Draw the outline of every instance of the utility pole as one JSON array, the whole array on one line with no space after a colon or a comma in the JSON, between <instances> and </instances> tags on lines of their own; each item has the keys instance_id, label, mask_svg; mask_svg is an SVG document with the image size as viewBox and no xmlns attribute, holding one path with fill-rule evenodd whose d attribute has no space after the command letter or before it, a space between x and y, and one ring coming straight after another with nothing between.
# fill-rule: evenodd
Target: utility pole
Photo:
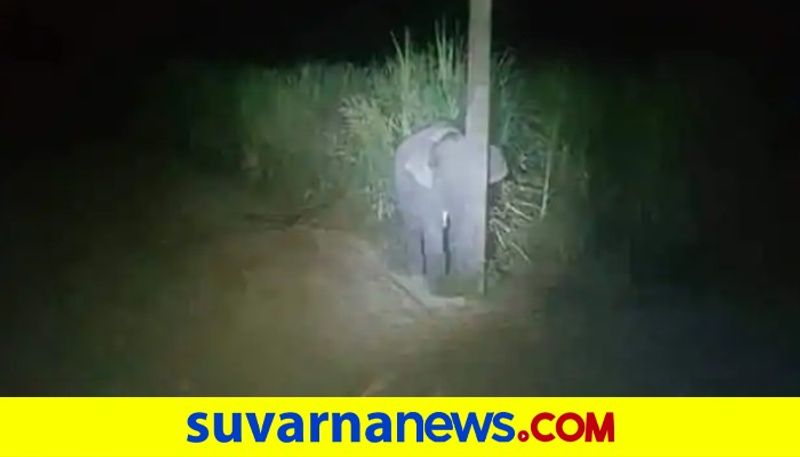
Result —
<instances>
[{"instance_id":1,"label":"utility pole","mask_svg":"<svg viewBox=\"0 0 800 457\"><path fill-rule=\"evenodd\" d=\"M474 225L473 241L475 245L469 254L473 257L469 263L473 267L479 293L483 293L486 286L485 271L487 219L488 147L489 149L490 103L491 25L491 14L492 0L470 0L469 21L468 84L467 91L468 100L465 124L465 131L470 147L469 154L479 155L480 159L474 162L479 164L476 173L483 179L473 179L464 186L477 186L469 192L476 197L474 208L469 209L469 215Z\"/></svg>"}]
</instances>

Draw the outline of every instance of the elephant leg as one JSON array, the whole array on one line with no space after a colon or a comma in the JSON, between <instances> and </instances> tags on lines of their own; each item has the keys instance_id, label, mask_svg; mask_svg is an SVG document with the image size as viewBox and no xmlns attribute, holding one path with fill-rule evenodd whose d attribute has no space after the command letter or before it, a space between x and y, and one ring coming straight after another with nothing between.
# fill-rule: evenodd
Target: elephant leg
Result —
<instances>
[{"instance_id":1,"label":"elephant leg","mask_svg":"<svg viewBox=\"0 0 800 457\"><path fill-rule=\"evenodd\" d=\"M449 269L445 281L441 282L439 294L457 296L470 294L477 283L475 278L476 266L472 263L476 255L475 251L476 243L474 239L474 234L470 226L466 224L462 214L451 215L448 237L448 243L450 260Z\"/></svg>"},{"instance_id":2,"label":"elephant leg","mask_svg":"<svg viewBox=\"0 0 800 457\"><path fill-rule=\"evenodd\" d=\"M446 273L446 257L444 247L443 229L441 223L441 216L430 221L425 227L424 240L425 276L429 286L434 289Z\"/></svg>"},{"instance_id":3,"label":"elephant leg","mask_svg":"<svg viewBox=\"0 0 800 457\"><path fill-rule=\"evenodd\" d=\"M422 276L424 273L424 261L422 239L423 241L422 233L420 230L410 229L405 230L405 251L408 273L412 276Z\"/></svg>"},{"instance_id":4,"label":"elephant leg","mask_svg":"<svg viewBox=\"0 0 800 457\"><path fill-rule=\"evenodd\" d=\"M463 217L456 205L450 205L451 210L448 217L447 236L447 245L449 265L448 274L457 274L462 268L463 257L462 252L464 248Z\"/></svg>"},{"instance_id":5,"label":"elephant leg","mask_svg":"<svg viewBox=\"0 0 800 457\"><path fill-rule=\"evenodd\" d=\"M478 249L480 232L474 227L462 228L454 243L454 271L459 275L473 275L481 271L483 260Z\"/></svg>"}]
</instances>

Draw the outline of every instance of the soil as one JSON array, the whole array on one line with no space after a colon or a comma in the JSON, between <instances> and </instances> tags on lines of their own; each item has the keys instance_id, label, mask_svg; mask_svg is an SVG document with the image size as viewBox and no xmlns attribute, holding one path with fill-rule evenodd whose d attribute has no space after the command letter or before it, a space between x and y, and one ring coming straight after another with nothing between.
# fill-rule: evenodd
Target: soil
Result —
<instances>
[{"instance_id":1,"label":"soil","mask_svg":"<svg viewBox=\"0 0 800 457\"><path fill-rule=\"evenodd\" d=\"M424 303L393 280L382 249L358 225L364 219L342 200L297 225L280 224L280 218L252 218L247 214L268 214L273 208L233 178L179 171L157 160L119 161L99 153L87 167L66 160L18 168L3 184L8 195L3 234L5 260L3 267L4 312L0 395L421 395L796 395L800 389L793 311L777 306L766 308L733 306L710 293L688 292L673 283L637 289L610 262L599 260L568 266L539 261L531 271L508 280L484 298L454 305Z\"/></svg>"}]
</instances>

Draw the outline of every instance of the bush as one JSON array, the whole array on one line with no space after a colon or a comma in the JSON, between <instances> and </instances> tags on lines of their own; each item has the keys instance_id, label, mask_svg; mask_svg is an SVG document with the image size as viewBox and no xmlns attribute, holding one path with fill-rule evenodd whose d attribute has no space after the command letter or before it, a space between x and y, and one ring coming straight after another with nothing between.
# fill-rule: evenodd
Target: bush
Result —
<instances>
[{"instance_id":1,"label":"bush","mask_svg":"<svg viewBox=\"0 0 800 457\"><path fill-rule=\"evenodd\" d=\"M407 31L401 42L394 38L395 54L386 60L364 67L310 63L291 68L270 69L256 68L216 70L200 67L182 74L183 94L187 94L188 130L192 154L213 150L225 164L236 161L249 179L268 191L280 190L281 199L304 203L312 196L324 198L330 189L347 187L353 196L366 202L375 221L385 221L393 215L391 187L393 152L402 139L416 129L439 118L464 124L467 61L464 38L437 26L434 43L423 47L414 46ZM520 260L529 260L530 236L549 214L556 188L583 180L581 146L565 140L565 131L573 127L568 109L571 81L565 68L553 65L532 75L518 68L510 54L494 55L492 70L493 91L491 142L501 147L509 164L510 176L494 191L489 215L490 255L489 270L493 277L514 269Z\"/></svg>"},{"instance_id":2,"label":"bush","mask_svg":"<svg viewBox=\"0 0 800 457\"><path fill-rule=\"evenodd\" d=\"M489 274L494 278L513 269L520 260L529 261L528 236L548 213L557 169L582 166L581 153L572 153L560 130L564 121L567 92L564 70L556 66L539 74L538 80L530 80L518 69L509 53L494 56L492 70L493 94L491 142L501 147L509 164L510 177L499 186L491 205L488 224L490 240ZM444 118L462 123L465 117L466 67L465 40L458 36L447 36L443 28L438 28L434 43L426 48L414 48L407 32L402 46L395 40L396 56L369 71L367 90L346 99L342 107L346 128L344 141L340 145L340 151L351 158L358 182L377 219L387 219L392 213L390 190L392 173L391 162L394 149L405 136L431 121ZM536 94L555 95L549 98L537 98ZM566 160L570 154L575 156L569 165ZM586 173L578 172L574 176L584 178Z\"/></svg>"},{"instance_id":3,"label":"bush","mask_svg":"<svg viewBox=\"0 0 800 457\"><path fill-rule=\"evenodd\" d=\"M267 190L279 189L291 196L302 196L306 200L312 193L316 195L342 184L342 172L330 167L335 156L341 124L339 109L342 100L361 85L361 73L349 65L304 64L298 68L278 70L249 69L237 79L238 123L241 146L242 167L251 180L259 180L267 185Z\"/></svg>"},{"instance_id":4,"label":"bush","mask_svg":"<svg viewBox=\"0 0 800 457\"><path fill-rule=\"evenodd\" d=\"M345 99L341 109L345 122L344 136L339 146L340 154L347 157L353 166L355 182L370 205L376 218L381 221L391 216L393 211L391 199L392 161L394 150L403 138L419 127L438 119L458 119L463 117L462 101L466 85L465 74L466 64L461 40L449 39L438 30L435 43L426 49L415 50L407 32L402 46L395 40L396 55L385 62L366 70L367 84L364 91Z\"/></svg>"}]
</instances>

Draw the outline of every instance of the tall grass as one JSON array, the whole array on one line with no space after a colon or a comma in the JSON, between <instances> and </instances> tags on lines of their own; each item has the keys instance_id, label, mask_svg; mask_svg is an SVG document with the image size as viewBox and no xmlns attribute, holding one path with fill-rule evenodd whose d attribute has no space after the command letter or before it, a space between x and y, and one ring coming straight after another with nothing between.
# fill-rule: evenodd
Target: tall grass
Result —
<instances>
[{"instance_id":1,"label":"tall grass","mask_svg":"<svg viewBox=\"0 0 800 457\"><path fill-rule=\"evenodd\" d=\"M501 147L509 164L510 175L492 194L488 224L490 247L489 272L492 279L517 267L520 263L533 261L529 251L531 233L536 231L547 217L551 200L567 181L586 181L581 145L574 147L564 138L563 127L572 113L567 110L570 83L567 70L557 65L547 67L532 77L518 68L512 56L506 53L493 56L491 142ZM353 158L358 183L369 201L375 217L382 220L392 215L390 192L391 164L394 147L410 132L436 119L450 119L462 126L466 113L466 57L465 40L457 34L447 34L444 28L437 28L434 44L420 47L414 46L407 32L402 43L395 39L395 55L380 66L370 69L367 90L346 99L342 107L346 128L342 150ZM565 237L560 240L562 248L567 246Z\"/></svg>"},{"instance_id":2,"label":"tall grass","mask_svg":"<svg viewBox=\"0 0 800 457\"><path fill-rule=\"evenodd\" d=\"M384 62L366 70L368 83L364 91L343 100L341 110L345 123L344 136L339 146L341 153L350 156L354 165L354 179L370 205L376 218L382 220L392 216L392 205L390 193L392 175L391 166L394 150L402 139L420 126L438 119L458 120L463 117L463 96L466 88L463 40L456 38L448 39L441 30L437 30L436 42L426 48L415 48L407 31L402 44L395 39L395 55Z\"/></svg>"},{"instance_id":3,"label":"tall grass","mask_svg":"<svg viewBox=\"0 0 800 457\"><path fill-rule=\"evenodd\" d=\"M448 119L463 127L467 80L466 39L437 26L434 42L424 45L415 44L407 31L402 37L393 36L394 54L381 62L362 67L309 63L288 69L239 68L222 75L212 71L194 78L190 128L191 150L217 149L225 162L236 162L250 180L284 200L305 201L312 196L324 199L331 189L347 187L353 196L366 202L375 221L389 220L393 213L391 190L393 152L402 139L416 129L434 120ZM566 71L559 66L546 67L533 75L518 68L511 54L493 55L491 143L501 147L509 164L510 176L493 192L489 217L491 256L489 268L493 276L514 269L520 260L531 261L529 236L548 216L564 182L583 179L584 171L565 174L564 169L582 167L580 145L566 140L565 132L570 124L568 102L571 87Z\"/></svg>"},{"instance_id":4,"label":"tall grass","mask_svg":"<svg viewBox=\"0 0 800 457\"><path fill-rule=\"evenodd\" d=\"M306 64L299 67L284 70L270 69L251 69L243 73L237 81L238 121L242 143L241 150L243 169L252 180L260 180L271 191L279 190L288 195L303 195L306 200L311 193L321 193L341 184L341 172L331 168L341 126L341 117L338 111L342 100L363 85L363 75L350 65L338 65Z\"/></svg>"}]
</instances>

